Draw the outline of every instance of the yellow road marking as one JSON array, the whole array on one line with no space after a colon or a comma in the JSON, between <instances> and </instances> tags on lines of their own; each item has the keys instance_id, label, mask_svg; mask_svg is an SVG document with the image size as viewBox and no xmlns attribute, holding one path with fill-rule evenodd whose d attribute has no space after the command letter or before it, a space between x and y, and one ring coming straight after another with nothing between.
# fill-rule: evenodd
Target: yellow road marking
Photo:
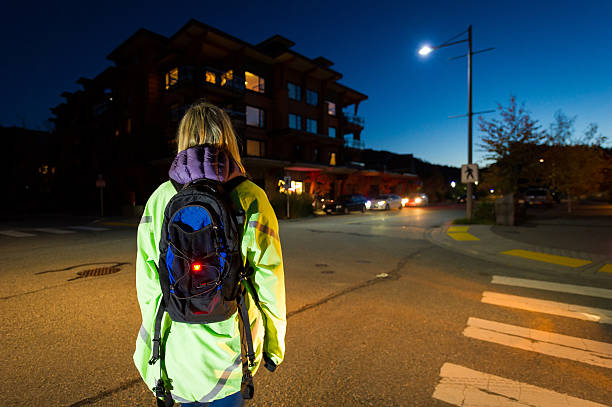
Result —
<instances>
[{"instance_id":1,"label":"yellow road marking","mask_svg":"<svg viewBox=\"0 0 612 407\"><path fill-rule=\"evenodd\" d=\"M598 271L599 272L603 272L612 273L612 264L605 264L605 265L601 267Z\"/></svg>"},{"instance_id":2,"label":"yellow road marking","mask_svg":"<svg viewBox=\"0 0 612 407\"><path fill-rule=\"evenodd\" d=\"M451 233L452 232L467 232L469 227L470 226L452 226L448 228L447 232Z\"/></svg>"},{"instance_id":3,"label":"yellow road marking","mask_svg":"<svg viewBox=\"0 0 612 407\"><path fill-rule=\"evenodd\" d=\"M479 238L469 233L465 232L457 232L453 233L448 233L448 235L452 238L457 241L476 241L480 240Z\"/></svg>"},{"instance_id":4,"label":"yellow road marking","mask_svg":"<svg viewBox=\"0 0 612 407\"><path fill-rule=\"evenodd\" d=\"M520 257L532 260L550 263L574 268L583 266L591 263L591 261L581 259L562 256L555 255L544 253L518 249L508 250L500 253L502 254Z\"/></svg>"}]
</instances>

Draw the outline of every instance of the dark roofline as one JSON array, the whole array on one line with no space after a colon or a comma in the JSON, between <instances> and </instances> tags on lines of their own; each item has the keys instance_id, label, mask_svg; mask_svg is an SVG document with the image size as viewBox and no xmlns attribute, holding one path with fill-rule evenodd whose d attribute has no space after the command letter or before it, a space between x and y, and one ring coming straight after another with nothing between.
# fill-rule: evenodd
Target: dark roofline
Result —
<instances>
[{"instance_id":1,"label":"dark roofline","mask_svg":"<svg viewBox=\"0 0 612 407\"><path fill-rule=\"evenodd\" d=\"M278 43L282 45L287 48L291 48L291 47L295 46L295 42L292 41L278 34L275 35L263 41L256 45L257 48L262 48L267 46L268 44L273 43Z\"/></svg>"},{"instance_id":2,"label":"dark roofline","mask_svg":"<svg viewBox=\"0 0 612 407\"><path fill-rule=\"evenodd\" d=\"M170 37L170 41L187 29L193 24L197 25L216 34L236 42L268 58L272 57L266 54L260 47L263 44L274 41L285 42L289 44L295 45L295 43L288 39L277 34L265 40L257 45L252 44L242 40L216 28L195 19L190 19L187 23L180 28L177 32ZM343 76L340 73L329 68L316 63L314 59L309 58L291 49L287 49L284 53L288 53L295 56L305 59L310 62L340 78Z\"/></svg>"},{"instance_id":3,"label":"dark roofline","mask_svg":"<svg viewBox=\"0 0 612 407\"><path fill-rule=\"evenodd\" d=\"M335 64L332 61L322 56L316 57L318 58L313 59L313 63L314 62L327 68Z\"/></svg>"},{"instance_id":4,"label":"dark roofline","mask_svg":"<svg viewBox=\"0 0 612 407\"><path fill-rule=\"evenodd\" d=\"M155 38L162 41L166 41L169 39L162 35L146 29L144 28L139 28L136 32L107 55L106 59L112 60L131 42L137 38L141 36L147 36Z\"/></svg>"}]
</instances>

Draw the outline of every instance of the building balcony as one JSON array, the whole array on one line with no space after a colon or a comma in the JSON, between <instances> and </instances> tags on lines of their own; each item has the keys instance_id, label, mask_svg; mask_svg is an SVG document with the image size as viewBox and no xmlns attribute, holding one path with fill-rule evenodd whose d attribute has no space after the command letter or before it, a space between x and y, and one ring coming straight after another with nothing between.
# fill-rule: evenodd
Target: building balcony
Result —
<instances>
[{"instance_id":1,"label":"building balcony","mask_svg":"<svg viewBox=\"0 0 612 407\"><path fill-rule=\"evenodd\" d=\"M344 142L344 147L347 148L351 148L361 150L365 149L365 144L362 140L356 139L346 139Z\"/></svg>"},{"instance_id":2,"label":"building balcony","mask_svg":"<svg viewBox=\"0 0 612 407\"><path fill-rule=\"evenodd\" d=\"M234 72L233 70L223 71L210 67L204 67L204 78L206 84L239 92L245 92L245 79Z\"/></svg>"},{"instance_id":3,"label":"building balcony","mask_svg":"<svg viewBox=\"0 0 612 407\"><path fill-rule=\"evenodd\" d=\"M343 112L343 116L346 121L346 122L362 127L364 127L365 123L365 119L363 117L353 114L347 112Z\"/></svg>"}]
</instances>

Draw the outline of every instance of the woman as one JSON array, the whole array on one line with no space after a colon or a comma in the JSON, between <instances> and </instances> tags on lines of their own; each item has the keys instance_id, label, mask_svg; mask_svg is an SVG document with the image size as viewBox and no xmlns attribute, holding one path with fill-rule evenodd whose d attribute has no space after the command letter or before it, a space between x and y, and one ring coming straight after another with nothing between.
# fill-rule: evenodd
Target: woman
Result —
<instances>
[{"instance_id":1,"label":"woman","mask_svg":"<svg viewBox=\"0 0 612 407\"><path fill-rule=\"evenodd\" d=\"M165 313L161 330L164 349L163 370L160 374L159 362L152 366L148 363L152 355L152 340L156 314L162 298L157 268L160 255L159 246L165 206L177 191L173 184L185 184L196 179L207 178L225 182L246 173L241 162L236 136L228 116L222 109L205 102L198 102L190 107L181 121L177 135L178 153L169 171L171 180L161 184L148 200L138 229L136 275L137 294L142 316L142 324L136 343L134 362L142 377L150 389L154 388L161 373L166 387L171 388L172 398L186 406L239 406L244 404L240 394L242 374L241 347L238 313L228 320L203 325L174 322ZM263 190L247 179L232 190L231 198L235 207L244 209L246 216L241 248L243 258L255 269L251 282L258 296L259 308L249 294L246 299L257 362L251 370L255 374L263 358L271 371L284 360L286 315L283 266L277 219Z\"/></svg>"}]
</instances>

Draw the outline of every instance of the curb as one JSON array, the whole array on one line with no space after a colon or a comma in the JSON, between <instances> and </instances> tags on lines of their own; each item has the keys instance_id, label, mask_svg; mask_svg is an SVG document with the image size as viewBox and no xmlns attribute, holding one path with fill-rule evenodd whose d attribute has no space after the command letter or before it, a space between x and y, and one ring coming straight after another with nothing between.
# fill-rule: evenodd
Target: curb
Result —
<instances>
[{"instance_id":1,"label":"curb","mask_svg":"<svg viewBox=\"0 0 612 407\"><path fill-rule=\"evenodd\" d=\"M570 250L557 249L532 245L504 238L492 232L490 225L470 225L470 232L475 234L481 240L468 242L454 241L447 233L450 224L446 224L441 227L430 229L425 233L425 238L435 245L466 255L491 262L512 267L533 271L561 274L568 276L585 276L599 278L612 279L612 273L598 272L603 266L612 263L612 258L606 256ZM571 267L507 255L500 253L514 249L525 250L545 254L575 258L589 261L591 263L578 267Z\"/></svg>"}]
</instances>

